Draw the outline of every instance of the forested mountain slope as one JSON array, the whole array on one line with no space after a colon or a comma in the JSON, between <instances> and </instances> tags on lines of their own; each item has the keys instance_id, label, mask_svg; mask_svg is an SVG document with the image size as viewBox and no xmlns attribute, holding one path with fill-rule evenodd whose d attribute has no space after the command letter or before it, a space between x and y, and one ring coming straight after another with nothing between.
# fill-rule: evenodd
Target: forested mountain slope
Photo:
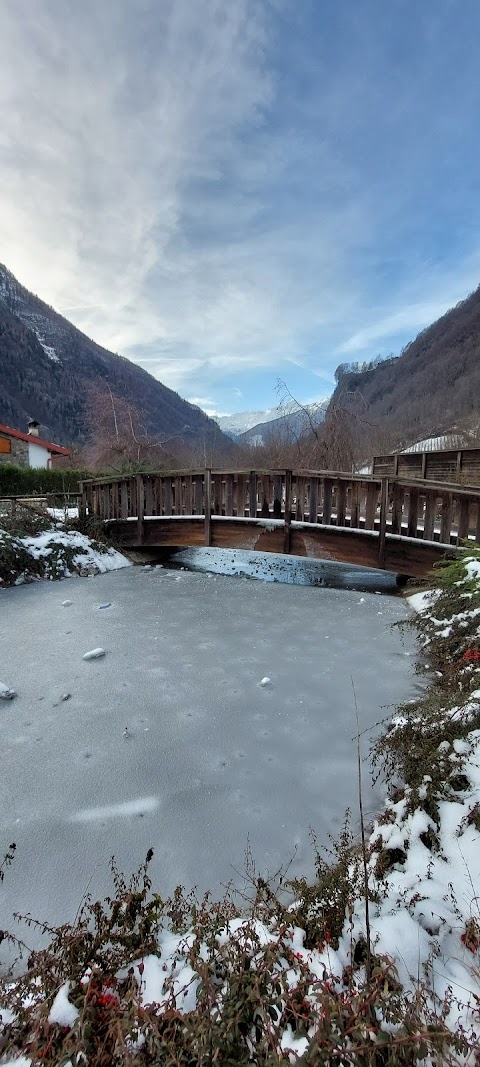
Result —
<instances>
[{"instance_id":1,"label":"forested mountain slope","mask_svg":"<svg viewBox=\"0 0 480 1067\"><path fill-rule=\"evenodd\" d=\"M24 430L29 417L38 419L44 436L63 444L81 444L87 439L91 423L89 408L93 392L100 395L108 390L137 411L147 434L179 439L192 448L206 447L230 454L235 446L222 433L215 422L135 364L100 347L47 305L23 287L5 267L0 265L0 421ZM174 440L170 450L175 451Z\"/></svg>"},{"instance_id":2,"label":"forested mountain slope","mask_svg":"<svg viewBox=\"0 0 480 1067\"><path fill-rule=\"evenodd\" d=\"M437 434L457 426L463 427L476 422L480 412L480 286L475 292L423 331L403 351L399 357L368 365L365 369L343 363L336 371L338 383L330 404L330 411L340 408L355 415L365 423L388 427L400 443L409 443L417 438Z\"/></svg>"}]
</instances>

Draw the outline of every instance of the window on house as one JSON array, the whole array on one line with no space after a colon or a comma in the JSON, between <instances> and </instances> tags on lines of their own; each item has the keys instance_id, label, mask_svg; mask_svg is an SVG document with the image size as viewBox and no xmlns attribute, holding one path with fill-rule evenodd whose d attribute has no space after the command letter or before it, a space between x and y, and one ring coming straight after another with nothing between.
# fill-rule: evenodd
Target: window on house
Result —
<instances>
[{"instance_id":1,"label":"window on house","mask_svg":"<svg viewBox=\"0 0 480 1067\"><path fill-rule=\"evenodd\" d=\"M11 453L11 443L10 439L0 436L0 454L7 454Z\"/></svg>"}]
</instances>

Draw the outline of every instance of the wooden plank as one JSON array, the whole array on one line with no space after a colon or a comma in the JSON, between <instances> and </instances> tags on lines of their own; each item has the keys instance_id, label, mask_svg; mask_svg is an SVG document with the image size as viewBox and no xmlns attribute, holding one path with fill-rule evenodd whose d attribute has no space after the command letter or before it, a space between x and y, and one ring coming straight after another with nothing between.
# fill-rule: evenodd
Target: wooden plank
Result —
<instances>
[{"instance_id":1,"label":"wooden plank","mask_svg":"<svg viewBox=\"0 0 480 1067\"><path fill-rule=\"evenodd\" d=\"M381 569L385 569L386 535L386 528L388 509L388 478L386 477L381 479L380 506L379 534L378 541L378 565Z\"/></svg>"},{"instance_id":2,"label":"wooden plank","mask_svg":"<svg viewBox=\"0 0 480 1067\"><path fill-rule=\"evenodd\" d=\"M409 492L407 526L407 536L413 538L418 537L418 521L419 499L419 493L417 488L410 488Z\"/></svg>"},{"instance_id":3,"label":"wooden plank","mask_svg":"<svg viewBox=\"0 0 480 1067\"><path fill-rule=\"evenodd\" d=\"M121 518L124 519L128 518L129 514L128 499L128 486L126 482L122 482L120 486L120 510Z\"/></svg>"},{"instance_id":4,"label":"wooden plank","mask_svg":"<svg viewBox=\"0 0 480 1067\"><path fill-rule=\"evenodd\" d=\"M173 512L172 507L172 480L170 476L168 476L164 479L162 479L163 483L163 493L164 515L168 517L172 516Z\"/></svg>"},{"instance_id":5,"label":"wooden plank","mask_svg":"<svg viewBox=\"0 0 480 1067\"><path fill-rule=\"evenodd\" d=\"M282 507L283 485L283 480L281 475L276 475L273 480L273 517L279 520L282 516Z\"/></svg>"},{"instance_id":6,"label":"wooden plank","mask_svg":"<svg viewBox=\"0 0 480 1067\"><path fill-rule=\"evenodd\" d=\"M359 492L360 488L358 482L354 481L352 483L350 495L350 527L357 530L359 523Z\"/></svg>"},{"instance_id":7,"label":"wooden plank","mask_svg":"<svg viewBox=\"0 0 480 1067\"><path fill-rule=\"evenodd\" d=\"M290 552L291 540L291 519L292 497L292 471L287 469L285 472L285 503L284 526L284 545L283 550L286 555Z\"/></svg>"},{"instance_id":8,"label":"wooden plank","mask_svg":"<svg viewBox=\"0 0 480 1067\"><path fill-rule=\"evenodd\" d=\"M194 513L197 515L203 515L204 511L204 485L203 487L204 478L203 474L194 476Z\"/></svg>"},{"instance_id":9,"label":"wooden plank","mask_svg":"<svg viewBox=\"0 0 480 1067\"><path fill-rule=\"evenodd\" d=\"M225 477L225 516L233 516L233 474L227 474Z\"/></svg>"},{"instance_id":10,"label":"wooden plank","mask_svg":"<svg viewBox=\"0 0 480 1067\"><path fill-rule=\"evenodd\" d=\"M264 518L268 518L270 514L271 483L270 476L263 474L261 480L261 497L260 504L261 516Z\"/></svg>"},{"instance_id":11,"label":"wooden plank","mask_svg":"<svg viewBox=\"0 0 480 1067\"><path fill-rule=\"evenodd\" d=\"M305 511L305 488L306 478L297 475L295 479L295 488L294 493L296 501L295 517L297 521L304 521Z\"/></svg>"},{"instance_id":12,"label":"wooden plank","mask_svg":"<svg viewBox=\"0 0 480 1067\"><path fill-rule=\"evenodd\" d=\"M397 534L401 533L401 527L403 510L404 494L404 489L399 483L395 482L392 491L392 506L391 531L393 534Z\"/></svg>"},{"instance_id":13,"label":"wooden plank","mask_svg":"<svg viewBox=\"0 0 480 1067\"><path fill-rule=\"evenodd\" d=\"M476 506L477 511L476 516L476 526L475 539L476 543L480 545L480 501L477 501Z\"/></svg>"},{"instance_id":14,"label":"wooden plank","mask_svg":"<svg viewBox=\"0 0 480 1067\"><path fill-rule=\"evenodd\" d=\"M137 523L137 544L142 545L143 543L144 531L144 519L145 493L144 480L142 474L136 476L136 501Z\"/></svg>"},{"instance_id":15,"label":"wooden plank","mask_svg":"<svg viewBox=\"0 0 480 1067\"><path fill-rule=\"evenodd\" d=\"M337 484L337 491L336 495L337 499L336 516L336 525L343 527L345 526L346 505L346 487L347 483L340 479Z\"/></svg>"},{"instance_id":16,"label":"wooden plank","mask_svg":"<svg viewBox=\"0 0 480 1067\"><path fill-rule=\"evenodd\" d=\"M222 515L222 499L223 479L223 475L219 473L212 473L212 487L213 513L216 515Z\"/></svg>"},{"instance_id":17,"label":"wooden plank","mask_svg":"<svg viewBox=\"0 0 480 1067\"><path fill-rule=\"evenodd\" d=\"M251 471L249 477L249 518L257 518L257 476L255 471Z\"/></svg>"},{"instance_id":18,"label":"wooden plank","mask_svg":"<svg viewBox=\"0 0 480 1067\"><path fill-rule=\"evenodd\" d=\"M318 490L319 484L318 479L313 475L310 479L309 490L309 519L310 523L317 523L318 505Z\"/></svg>"},{"instance_id":19,"label":"wooden plank","mask_svg":"<svg viewBox=\"0 0 480 1067\"><path fill-rule=\"evenodd\" d=\"M205 486L205 511L204 530L205 546L211 546L211 524L212 502L212 493L211 470L207 468L205 472L204 482Z\"/></svg>"},{"instance_id":20,"label":"wooden plank","mask_svg":"<svg viewBox=\"0 0 480 1067\"><path fill-rule=\"evenodd\" d=\"M453 512L453 498L452 493L444 493L442 496L441 520L440 537L441 544L450 544L450 540Z\"/></svg>"},{"instance_id":21,"label":"wooden plank","mask_svg":"<svg viewBox=\"0 0 480 1067\"><path fill-rule=\"evenodd\" d=\"M178 516L182 514L182 493L182 477L176 477L173 484L174 502L174 513Z\"/></svg>"},{"instance_id":22,"label":"wooden plank","mask_svg":"<svg viewBox=\"0 0 480 1067\"><path fill-rule=\"evenodd\" d=\"M331 525L332 497L332 480L328 478L323 478L323 493L322 516L322 523L326 525Z\"/></svg>"},{"instance_id":23,"label":"wooden plank","mask_svg":"<svg viewBox=\"0 0 480 1067\"><path fill-rule=\"evenodd\" d=\"M101 508L101 515L104 520L108 520L112 518L111 501L111 484L106 484L103 488Z\"/></svg>"},{"instance_id":24,"label":"wooden plank","mask_svg":"<svg viewBox=\"0 0 480 1067\"><path fill-rule=\"evenodd\" d=\"M459 504L457 505L458 511L458 526L456 544L460 545L468 539L470 520L470 501L465 498L461 498Z\"/></svg>"},{"instance_id":25,"label":"wooden plank","mask_svg":"<svg viewBox=\"0 0 480 1067\"><path fill-rule=\"evenodd\" d=\"M426 502L424 520L424 529L423 536L425 540L434 540L435 524L435 519L437 499L436 491L426 490L425 493L425 500Z\"/></svg>"},{"instance_id":26,"label":"wooden plank","mask_svg":"<svg viewBox=\"0 0 480 1067\"><path fill-rule=\"evenodd\" d=\"M185 515L192 515L193 501L193 490L192 475L185 475Z\"/></svg>"},{"instance_id":27,"label":"wooden plank","mask_svg":"<svg viewBox=\"0 0 480 1067\"><path fill-rule=\"evenodd\" d=\"M244 517L246 513L246 501L245 496L246 488L245 475L240 472L237 476L237 488L236 511L238 517Z\"/></svg>"},{"instance_id":28,"label":"wooden plank","mask_svg":"<svg viewBox=\"0 0 480 1067\"><path fill-rule=\"evenodd\" d=\"M153 515L153 479L147 475L145 478L145 514L149 516Z\"/></svg>"},{"instance_id":29,"label":"wooden plank","mask_svg":"<svg viewBox=\"0 0 480 1067\"><path fill-rule=\"evenodd\" d=\"M369 530L373 530L376 516L378 500L378 490L379 488L377 483L369 483L367 487L366 500L365 529Z\"/></svg>"}]
</instances>

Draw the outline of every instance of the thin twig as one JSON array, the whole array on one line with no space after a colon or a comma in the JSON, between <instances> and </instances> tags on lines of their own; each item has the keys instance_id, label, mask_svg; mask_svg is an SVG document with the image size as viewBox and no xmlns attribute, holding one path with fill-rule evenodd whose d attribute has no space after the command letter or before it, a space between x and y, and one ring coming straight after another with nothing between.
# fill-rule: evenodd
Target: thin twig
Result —
<instances>
[{"instance_id":1,"label":"thin twig","mask_svg":"<svg viewBox=\"0 0 480 1067\"><path fill-rule=\"evenodd\" d=\"M358 707L353 677L351 675L351 681L353 693L357 727L357 734L356 738L357 750L358 780L359 809L360 817L362 853L364 884L366 939L366 963L365 968L367 981L370 981L371 975L371 942L368 887L368 874L364 818L362 788L362 781L360 739Z\"/></svg>"}]
</instances>

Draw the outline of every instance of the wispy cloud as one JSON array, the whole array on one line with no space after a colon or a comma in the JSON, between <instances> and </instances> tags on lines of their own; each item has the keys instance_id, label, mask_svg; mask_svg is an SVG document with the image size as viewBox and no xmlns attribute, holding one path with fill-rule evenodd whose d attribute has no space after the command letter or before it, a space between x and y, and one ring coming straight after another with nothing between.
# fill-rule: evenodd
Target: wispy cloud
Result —
<instances>
[{"instance_id":1,"label":"wispy cloud","mask_svg":"<svg viewBox=\"0 0 480 1067\"><path fill-rule=\"evenodd\" d=\"M31 0L0 0L0 256L21 280L98 341L126 355L182 393L200 398L207 409L267 405L279 376L310 397L315 381L328 388L336 363L346 354L395 350L477 283L480 211L474 176L478 167L476 130L480 99L475 42L480 23L477 0L423 6L408 0L397 11L374 0L295 4L288 0L109 0L47 0L32 13Z\"/></svg>"}]
</instances>

